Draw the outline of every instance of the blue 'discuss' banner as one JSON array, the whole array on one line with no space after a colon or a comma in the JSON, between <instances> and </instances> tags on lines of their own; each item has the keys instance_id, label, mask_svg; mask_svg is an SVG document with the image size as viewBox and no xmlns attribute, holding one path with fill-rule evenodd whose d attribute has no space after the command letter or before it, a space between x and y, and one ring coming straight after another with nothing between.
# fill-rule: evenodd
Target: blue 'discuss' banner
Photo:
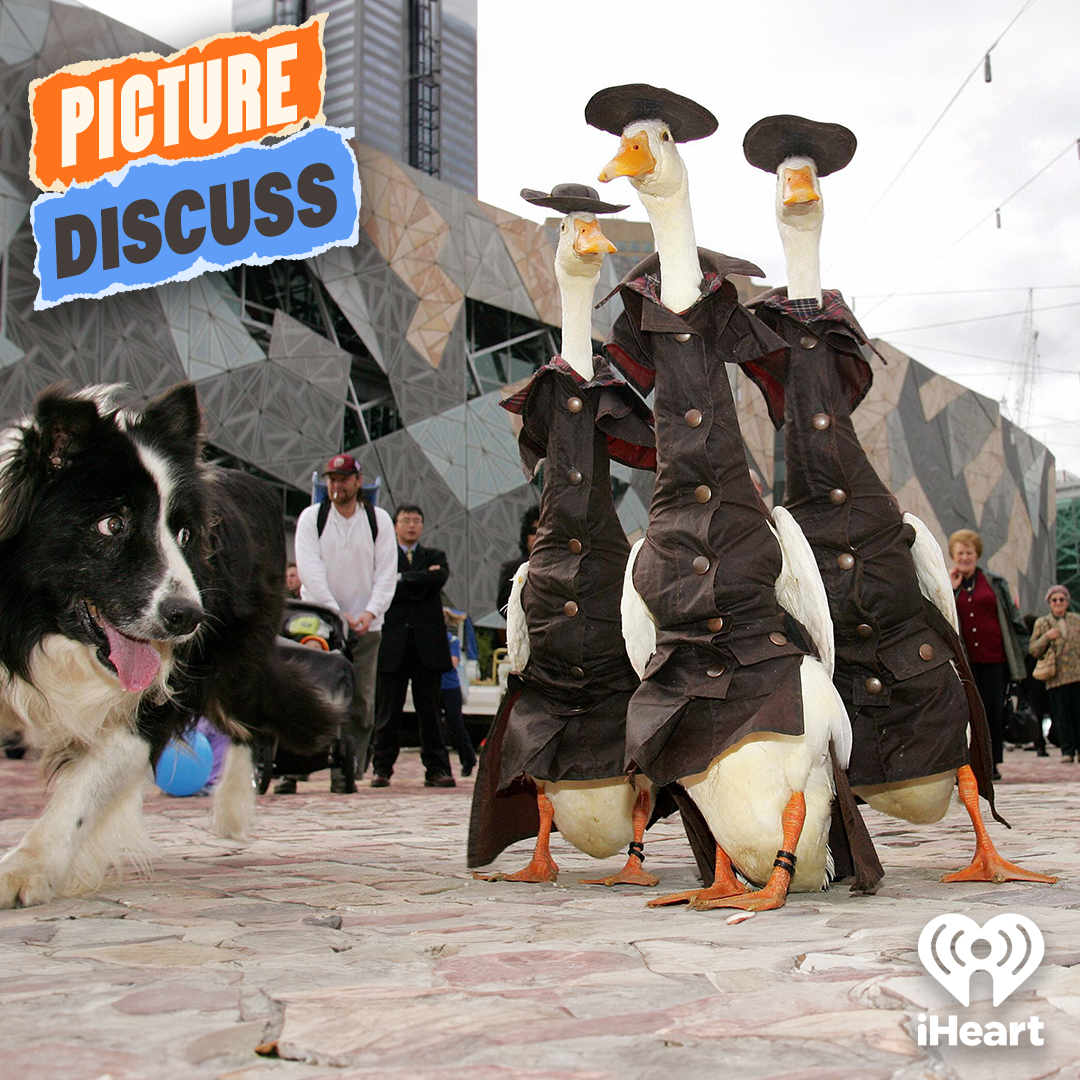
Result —
<instances>
[{"instance_id":1,"label":"blue 'discuss' banner","mask_svg":"<svg viewBox=\"0 0 1080 1080\"><path fill-rule=\"evenodd\" d=\"M351 246L357 242L360 188L356 162L346 138L352 133L318 125L272 146L248 146L210 158L166 164L158 159L130 166L119 174L62 193L40 195L30 210L38 253L35 268L41 285L33 307L40 310L77 297L97 297L191 277L241 263L264 263L283 258L305 258L333 246Z\"/></svg>"}]
</instances>

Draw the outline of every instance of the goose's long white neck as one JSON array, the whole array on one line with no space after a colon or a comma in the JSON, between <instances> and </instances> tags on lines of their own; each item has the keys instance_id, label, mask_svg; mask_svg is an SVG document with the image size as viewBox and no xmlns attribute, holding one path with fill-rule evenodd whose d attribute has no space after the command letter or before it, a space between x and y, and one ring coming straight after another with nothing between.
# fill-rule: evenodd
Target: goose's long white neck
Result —
<instances>
[{"instance_id":1,"label":"goose's long white neck","mask_svg":"<svg viewBox=\"0 0 1080 1080\"><path fill-rule=\"evenodd\" d=\"M820 248L821 226L811 229L799 229L790 226L781 221L779 227L786 263L789 299L809 298L821 303L822 295L820 280Z\"/></svg>"},{"instance_id":2,"label":"goose's long white neck","mask_svg":"<svg viewBox=\"0 0 1080 1080\"><path fill-rule=\"evenodd\" d=\"M593 297L599 277L599 266L595 275L570 274L556 266L556 276L560 290L562 318L562 343L561 356L577 373L587 380L592 379L594 372L592 334Z\"/></svg>"},{"instance_id":3,"label":"goose's long white neck","mask_svg":"<svg viewBox=\"0 0 1080 1080\"><path fill-rule=\"evenodd\" d=\"M676 313L685 311L699 299L703 275L700 266L689 196L688 184L685 180L674 194L665 196L654 196L639 190L639 196L651 223L661 268L661 303Z\"/></svg>"}]
</instances>

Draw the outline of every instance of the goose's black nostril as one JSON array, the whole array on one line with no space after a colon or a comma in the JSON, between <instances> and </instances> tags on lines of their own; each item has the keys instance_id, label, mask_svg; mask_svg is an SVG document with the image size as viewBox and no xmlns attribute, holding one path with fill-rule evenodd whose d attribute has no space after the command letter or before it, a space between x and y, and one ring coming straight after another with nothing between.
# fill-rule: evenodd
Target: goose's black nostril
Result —
<instances>
[{"instance_id":1,"label":"goose's black nostril","mask_svg":"<svg viewBox=\"0 0 1080 1080\"><path fill-rule=\"evenodd\" d=\"M201 622L205 616L203 608L196 602L181 598L171 598L164 601L160 607L160 615L169 632L175 635L184 635L193 631Z\"/></svg>"}]
</instances>

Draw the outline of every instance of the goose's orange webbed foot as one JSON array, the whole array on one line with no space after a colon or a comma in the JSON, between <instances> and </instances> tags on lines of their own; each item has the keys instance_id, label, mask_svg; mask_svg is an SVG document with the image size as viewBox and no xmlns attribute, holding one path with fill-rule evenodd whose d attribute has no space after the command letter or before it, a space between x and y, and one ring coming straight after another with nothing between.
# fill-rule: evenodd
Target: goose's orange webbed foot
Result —
<instances>
[{"instance_id":1,"label":"goose's orange webbed foot","mask_svg":"<svg viewBox=\"0 0 1080 1080\"><path fill-rule=\"evenodd\" d=\"M734 896L746 892L745 887L735 878L730 860L722 848L717 844L713 885L704 888L669 894L649 901L648 906L653 907L666 906L681 903L687 903L694 908L699 901L710 901Z\"/></svg>"},{"instance_id":2,"label":"goose's orange webbed foot","mask_svg":"<svg viewBox=\"0 0 1080 1080\"><path fill-rule=\"evenodd\" d=\"M478 880L489 881L510 881L532 883L554 883L557 879L559 870L550 853L549 845L554 813L551 800L540 790L537 799L540 820L539 829L532 859L528 865L520 871L512 874L499 873L491 875L474 873L473 877Z\"/></svg>"},{"instance_id":3,"label":"goose's orange webbed foot","mask_svg":"<svg viewBox=\"0 0 1080 1080\"><path fill-rule=\"evenodd\" d=\"M1004 859L996 850L985 827L981 814L976 780L970 766L964 765L958 771L958 782L959 796L968 812L976 834L976 852L969 866L959 871L943 875L940 881L948 883L969 881L1001 883L1007 881L1023 881L1052 884L1057 882L1057 877L1027 870Z\"/></svg>"},{"instance_id":4,"label":"goose's orange webbed foot","mask_svg":"<svg viewBox=\"0 0 1080 1080\"><path fill-rule=\"evenodd\" d=\"M633 810L633 838L630 844L626 865L618 873L603 879L585 879L583 883L610 886L625 884L650 887L659 884L659 878L643 870L642 863L645 857L643 840L651 803L649 790L642 790L638 793Z\"/></svg>"}]
</instances>

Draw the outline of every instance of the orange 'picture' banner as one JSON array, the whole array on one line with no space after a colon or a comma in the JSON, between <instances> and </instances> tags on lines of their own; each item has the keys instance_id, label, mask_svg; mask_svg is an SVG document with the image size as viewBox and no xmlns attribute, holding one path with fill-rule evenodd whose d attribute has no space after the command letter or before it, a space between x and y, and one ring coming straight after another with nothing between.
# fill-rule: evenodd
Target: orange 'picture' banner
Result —
<instances>
[{"instance_id":1,"label":"orange 'picture' banner","mask_svg":"<svg viewBox=\"0 0 1080 1080\"><path fill-rule=\"evenodd\" d=\"M324 13L297 27L275 27L261 34L242 33L217 35L164 58L148 52L120 59L71 65L30 84L30 107L33 129L30 156L30 179L43 190L64 191L74 183L91 182L132 162L154 155L167 160L208 157L245 143L298 130L307 122L321 125L326 62L322 41Z\"/></svg>"}]
</instances>

